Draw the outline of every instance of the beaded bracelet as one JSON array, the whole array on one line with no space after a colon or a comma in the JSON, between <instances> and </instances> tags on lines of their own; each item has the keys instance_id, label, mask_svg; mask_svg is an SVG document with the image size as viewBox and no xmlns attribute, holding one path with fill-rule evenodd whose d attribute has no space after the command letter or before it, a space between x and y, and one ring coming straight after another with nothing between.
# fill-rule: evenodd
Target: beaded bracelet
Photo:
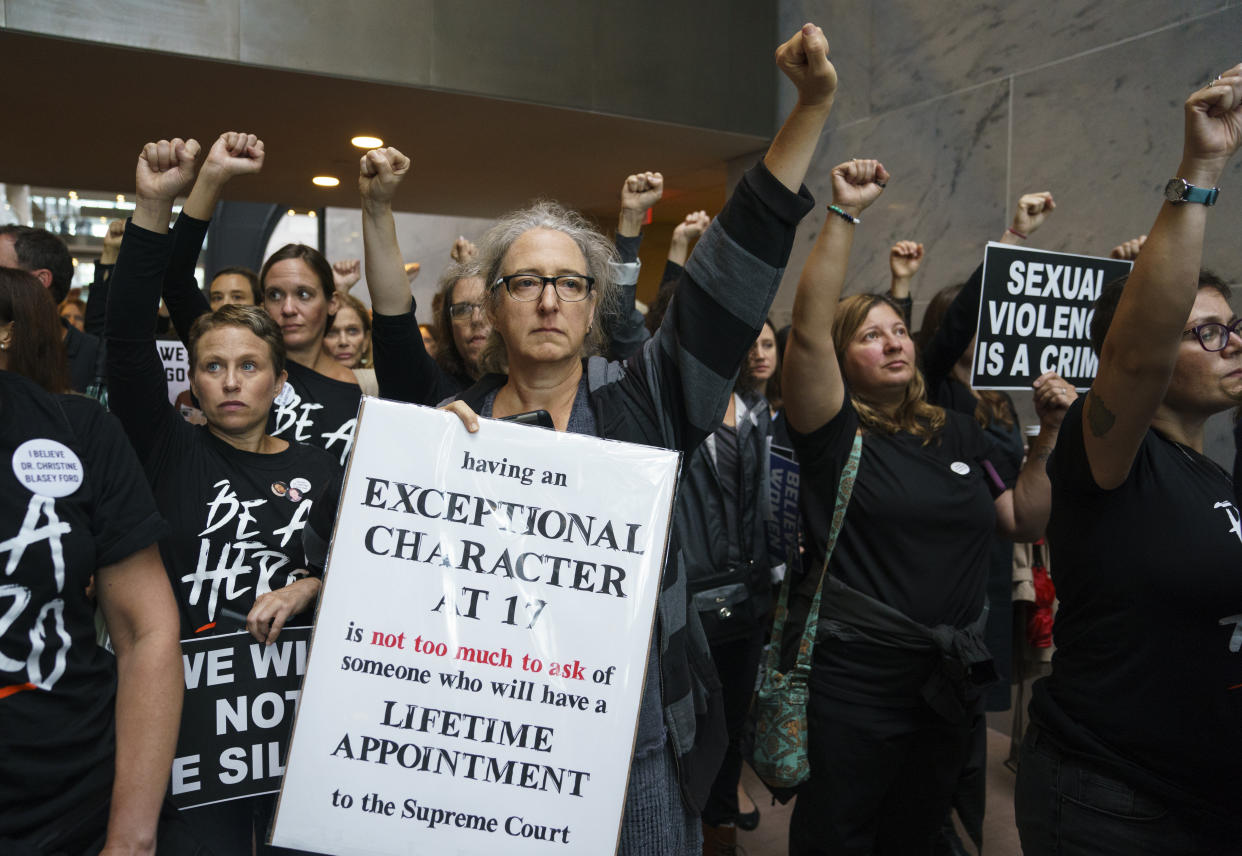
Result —
<instances>
[{"instance_id":1,"label":"beaded bracelet","mask_svg":"<svg viewBox=\"0 0 1242 856\"><path fill-rule=\"evenodd\" d=\"M837 215L846 221L854 225L857 225L861 223L861 219L853 216L841 208L834 204L828 204L827 210Z\"/></svg>"}]
</instances>

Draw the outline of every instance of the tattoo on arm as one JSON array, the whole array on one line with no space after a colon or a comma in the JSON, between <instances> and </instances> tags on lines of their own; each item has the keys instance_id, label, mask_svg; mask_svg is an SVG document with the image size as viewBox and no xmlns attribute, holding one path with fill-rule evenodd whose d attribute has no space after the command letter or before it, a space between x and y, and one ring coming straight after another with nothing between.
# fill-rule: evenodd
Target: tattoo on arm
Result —
<instances>
[{"instance_id":1,"label":"tattoo on arm","mask_svg":"<svg viewBox=\"0 0 1242 856\"><path fill-rule=\"evenodd\" d=\"M1102 437L1108 433L1115 423L1116 418L1114 413L1110 411L1095 392L1090 391L1086 404L1088 425L1094 437Z\"/></svg>"}]
</instances>

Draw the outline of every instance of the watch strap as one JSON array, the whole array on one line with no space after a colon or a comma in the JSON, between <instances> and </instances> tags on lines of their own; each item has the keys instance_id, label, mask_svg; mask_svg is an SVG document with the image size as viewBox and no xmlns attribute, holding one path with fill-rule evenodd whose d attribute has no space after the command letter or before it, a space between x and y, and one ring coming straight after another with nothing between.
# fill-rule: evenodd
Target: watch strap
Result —
<instances>
[{"instance_id":1,"label":"watch strap","mask_svg":"<svg viewBox=\"0 0 1242 856\"><path fill-rule=\"evenodd\" d=\"M1215 187L1209 188L1200 187L1187 183L1183 201L1187 202L1198 203L1211 206L1216 203L1219 192L1219 188Z\"/></svg>"}]
</instances>

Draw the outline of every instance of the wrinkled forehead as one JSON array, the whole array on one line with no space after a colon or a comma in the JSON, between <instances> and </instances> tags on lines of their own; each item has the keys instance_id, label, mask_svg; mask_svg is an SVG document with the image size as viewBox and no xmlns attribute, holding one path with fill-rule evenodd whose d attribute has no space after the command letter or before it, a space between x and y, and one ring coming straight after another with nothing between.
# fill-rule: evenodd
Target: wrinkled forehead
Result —
<instances>
[{"instance_id":1,"label":"wrinkled forehead","mask_svg":"<svg viewBox=\"0 0 1242 856\"><path fill-rule=\"evenodd\" d=\"M1188 321L1192 325L1211 322L1225 323L1233 319L1235 314L1229 303L1221 292L1210 286L1199 287Z\"/></svg>"},{"instance_id":2,"label":"wrinkled forehead","mask_svg":"<svg viewBox=\"0 0 1242 856\"><path fill-rule=\"evenodd\" d=\"M543 228L537 228L525 232L515 240L503 257L501 265L502 274L521 272L534 272L550 275L568 273L588 274L586 258L575 240L564 232Z\"/></svg>"}]
</instances>

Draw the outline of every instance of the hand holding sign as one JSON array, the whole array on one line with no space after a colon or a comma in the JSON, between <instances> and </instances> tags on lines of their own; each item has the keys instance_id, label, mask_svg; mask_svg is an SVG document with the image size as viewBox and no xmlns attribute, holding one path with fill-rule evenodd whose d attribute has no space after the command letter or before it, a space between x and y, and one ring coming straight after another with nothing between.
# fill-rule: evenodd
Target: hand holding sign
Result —
<instances>
[{"instance_id":1,"label":"hand holding sign","mask_svg":"<svg viewBox=\"0 0 1242 856\"><path fill-rule=\"evenodd\" d=\"M1077 390L1054 371L1048 371L1039 376L1032 384L1034 390L1033 401L1037 415L1043 428L1058 429L1067 411L1078 396Z\"/></svg>"},{"instance_id":2,"label":"hand holding sign","mask_svg":"<svg viewBox=\"0 0 1242 856\"><path fill-rule=\"evenodd\" d=\"M856 217L881 195L890 177L889 173L878 160L868 159L852 159L833 168L831 175L833 203Z\"/></svg>"}]
</instances>

